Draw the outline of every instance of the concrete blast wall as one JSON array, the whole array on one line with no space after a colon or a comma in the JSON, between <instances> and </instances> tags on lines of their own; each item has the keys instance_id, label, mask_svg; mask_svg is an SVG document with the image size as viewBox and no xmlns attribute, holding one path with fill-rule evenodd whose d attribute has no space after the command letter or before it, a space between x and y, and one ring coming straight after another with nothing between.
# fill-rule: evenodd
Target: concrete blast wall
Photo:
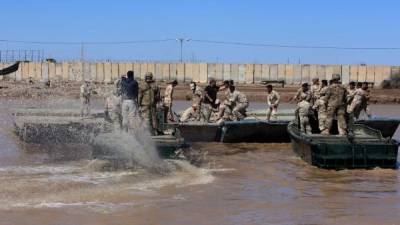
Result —
<instances>
[{"instance_id":1,"label":"concrete blast wall","mask_svg":"<svg viewBox=\"0 0 400 225\"><path fill-rule=\"evenodd\" d=\"M362 81L374 82L376 86L381 84L383 80L390 78L392 74L398 71L397 67L393 66L373 65L336 65L282 64L232 64L200 63L127 63L115 63L107 62L103 63L71 62L52 63L48 62L36 63L20 63L20 69L4 78L18 81L30 79L37 80L74 81L81 81L85 79L107 83L112 82L128 71L133 70L137 78L143 79L146 72L152 72L156 80L169 80L176 79L182 82L197 81L195 82L205 83L211 78L222 80L231 79L238 83L247 84L259 83L264 80L285 80L288 85L296 85L305 82L310 82L313 78L326 79L331 79L333 73L337 73L341 75L343 83L347 83L351 81ZM0 64L0 70L10 65L12 64Z\"/></svg>"}]
</instances>

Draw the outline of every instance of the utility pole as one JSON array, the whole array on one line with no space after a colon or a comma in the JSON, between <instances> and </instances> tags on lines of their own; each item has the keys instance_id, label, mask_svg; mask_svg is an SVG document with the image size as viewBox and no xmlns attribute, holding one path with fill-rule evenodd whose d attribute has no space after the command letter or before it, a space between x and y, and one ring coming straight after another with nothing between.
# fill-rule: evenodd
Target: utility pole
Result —
<instances>
[{"instance_id":1,"label":"utility pole","mask_svg":"<svg viewBox=\"0 0 400 225\"><path fill-rule=\"evenodd\" d=\"M192 39L190 39L179 38L175 40L180 42L180 61L182 64L183 60L183 42L187 41L185 42L187 42L191 40Z\"/></svg>"}]
</instances>

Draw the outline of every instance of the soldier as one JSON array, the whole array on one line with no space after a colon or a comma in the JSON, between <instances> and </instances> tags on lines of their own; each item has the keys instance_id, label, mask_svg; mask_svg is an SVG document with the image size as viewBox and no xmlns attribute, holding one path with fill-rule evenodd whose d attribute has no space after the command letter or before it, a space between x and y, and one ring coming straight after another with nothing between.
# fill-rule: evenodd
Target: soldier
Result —
<instances>
[{"instance_id":1,"label":"soldier","mask_svg":"<svg viewBox=\"0 0 400 225\"><path fill-rule=\"evenodd\" d=\"M229 102L230 94L229 86L234 84L233 80L225 80L221 86L219 87L219 91L223 92L222 97L222 102L219 107L218 114L216 120L221 122L224 120L230 120L231 115L232 111L230 107L231 107L231 103Z\"/></svg>"},{"instance_id":2,"label":"soldier","mask_svg":"<svg viewBox=\"0 0 400 225\"><path fill-rule=\"evenodd\" d=\"M172 109L173 97L174 88L178 85L178 84L177 80L173 80L175 81L170 82L166 88L165 91L163 104L164 112L164 121L166 124L168 120L174 122L174 117Z\"/></svg>"},{"instance_id":3,"label":"soldier","mask_svg":"<svg viewBox=\"0 0 400 225\"><path fill-rule=\"evenodd\" d=\"M122 101L121 96L118 96L118 90L116 89L115 91L106 98L105 105L105 114L106 120L107 120L112 123L113 129L114 130L119 130L122 128L122 124L121 101Z\"/></svg>"},{"instance_id":4,"label":"soldier","mask_svg":"<svg viewBox=\"0 0 400 225\"><path fill-rule=\"evenodd\" d=\"M90 116L90 99L92 92L92 88L89 81L87 80L86 79L82 85L81 84L80 91L81 109L81 116Z\"/></svg>"},{"instance_id":5,"label":"soldier","mask_svg":"<svg viewBox=\"0 0 400 225\"><path fill-rule=\"evenodd\" d=\"M160 92L159 88L156 83L153 79L153 73L149 72L145 74L145 81L140 84L139 89L139 104L140 108L141 116L146 122L146 124L149 128L149 130L152 135L156 135L158 130L157 117L157 105L160 100Z\"/></svg>"},{"instance_id":6,"label":"soldier","mask_svg":"<svg viewBox=\"0 0 400 225\"><path fill-rule=\"evenodd\" d=\"M232 112L234 121L235 120L241 120L245 118L246 116L246 110L249 105L246 95L236 90L234 85L230 85L229 87L230 93L230 97L229 101L231 104Z\"/></svg>"},{"instance_id":7,"label":"soldier","mask_svg":"<svg viewBox=\"0 0 400 225\"><path fill-rule=\"evenodd\" d=\"M180 122L184 122L193 121L198 121L199 119L199 112L198 114L199 106L195 103L193 103L192 106L185 110L182 114L181 119L180 117Z\"/></svg>"},{"instance_id":8,"label":"soldier","mask_svg":"<svg viewBox=\"0 0 400 225\"><path fill-rule=\"evenodd\" d=\"M328 128L321 133L324 134L329 134L330 129L331 129L334 117L336 116L338 123L338 130L340 135L347 135L347 126L345 118L346 108L346 103L347 91L345 87L339 83L340 79L340 75L335 73L332 77L332 84L327 90L326 96L327 102L327 118L326 123Z\"/></svg>"},{"instance_id":9,"label":"soldier","mask_svg":"<svg viewBox=\"0 0 400 225\"><path fill-rule=\"evenodd\" d=\"M280 95L274 90L273 89L272 85L267 85L267 111L266 113L267 121L271 121L270 120L272 116L272 120L277 120L277 109L279 105L280 99Z\"/></svg>"},{"instance_id":10,"label":"soldier","mask_svg":"<svg viewBox=\"0 0 400 225\"><path fill-rule=\"evenodd\" d=\"M301 88L300 88L292 99L293 100L297 102L303 101L302 100L304 95L305 100L309 102L310 102L312 97L310 92L308 83L303 83Z\"/></svg>"},{"instance_id":11,"label":"soldier","mask_svg":"<svg viewBox=\"0 0 400 225\"><path fill-rule=\"evenodd\" d=\"M127 71L127 78L121 82L121 86L122 116L122 128L126 131L132 132L137 128L139 120L138 115L138 82L134 79L134 75L133 71Z\"/></svg>"},{"instance_id":12,"label":"soldier","mask_svg":"<svg viewBox=\"0 0 400 225\"><path fill-rule=\"evenodd\" d=\"M303 132L311 134L312 132L309 120L309 117L311 113L310 111L311 109L311 105L309 101L307 101L307 95L303 95L305 94L301 95L300 96L300 102L298 102L297 107L298 114L299 118L300 128Z\"/></svg>"},{"instance_id":13,"label":"soldier","mask_svg":"<svg viewBox=\"0 0 400 225\"><path fill-rule=\"evenodd\" d=\"M347 110L350 115L355 118L358 119L362 110L365 110L367 113L367 103L369 99L368 86L368 84L367 83L363 83L360 88L358 88L354 91L353 96L353 98L349 106L348 105L348 110Z\"/></svg>"},{"instance_id":14,"label":"soldier","mask_svg":"<svg viewBox=\"0 0 400 225\"><path fill-rule=\"evenodd\" d=\"M319 78L313 78L312 80L311 91L310 89L311 97L311 103L313 106L318 98L319 98L321 86L320 85Z\"/></svg>"},{"instance_id":15,"label":"soldier","mask_svg":"<svg viewBox=\"0 0 400 225\"><path fill-rule=\"evenodd\" d=\"M195 120L200 120L200 108L203 95L203 90L195 83L197 82L192 81L190 84L190 88L192 92L192 106L191 106L183 112L182 116L181 117L180 122L185 122L189 120L189 118L187 119L182 119L184 116L185 115L189 116L190 114L190 118L195 118ZM196 114L198 115L193 115Z\"/></svg>"},{"instance_id":16,"label":"soldier","mask_svg":"<svg viewBox=\"0 0 400 225\"><path fill-rule=\"evenodd\" d=\"M316 101L313 106L313 109L317 111L318 118L318 122L319 130L322 132L326 132L327 128L326 122L327 116L327 108L326 95L328 87L328 83L327 80L322 80L321 83L321 88L319 92L319 97Z\"/></svg>"},{"instance_id":17,"label":"soldier","mask_svg":"<svg viewBox=\"0 0 400 225\"><path fill-rule=\"evenodd\" d=\"M347 89L347 95L346 99L347 107L346 111L349 113L350 113L350 106L354 98L356 91L356 85L354 81L352 81L349 83L349 87Z\"/></svg>"},{"instance_id":18,"label":"soldier","mask_svg":"<svg viewBox=\"0 0 400 225\"><path fill-rule=\"evenodd\" d=\"M216 83L215 79L211 78L210 79L209 84L204 90L203 101L202 99L201 109L200 114L201 112L201 120L208 123L210 120L211 114L213 110L216 106L216 103L218 88L216 85Z\"/></svg>"}]
</instances>

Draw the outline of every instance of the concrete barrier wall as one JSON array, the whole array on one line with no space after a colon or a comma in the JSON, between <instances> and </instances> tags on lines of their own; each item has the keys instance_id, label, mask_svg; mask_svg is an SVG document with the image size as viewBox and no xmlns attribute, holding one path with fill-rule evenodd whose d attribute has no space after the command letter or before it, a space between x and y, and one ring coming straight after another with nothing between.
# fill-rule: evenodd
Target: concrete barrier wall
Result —
<instances>
[{"instance_id":1,"label":"concrete barrier wall","mask_svg":"<svg viewBox=\"0 0 400 225\"><path fill-rule=\"evenodd\" d=\"M373 82L377 85L381 84L383 80L388 79L395 73L399 73L399 67L395 66L373 65L336 65L282 64L242 64L190 63L185 64L181 63L138 63L134 62L122 63L112 63L110 62L98 63L67 62L55 63L41 62L43 63L21 63L19 70L3 78L17 81L31 79L36 80L81 81L85 79L89 79L98 82L103 82L107 83L112 82L128 71L133 70L136 78L143 79L146 72L152 72L156 80L169 80L176 79L182 82L187 82L194 81L202 83L208 82L210 77L220 80L224 80L231 79L238 83L246 84L259 83L265 80L285 80L287 85L296 85L306 82L310 82L313 78L326 79L331 79L333 73L341 74L343 83L347 84L351 81L364 81ZM0 69L5 68L11 64L0 64Z\"/></svg>"}]
</instances>

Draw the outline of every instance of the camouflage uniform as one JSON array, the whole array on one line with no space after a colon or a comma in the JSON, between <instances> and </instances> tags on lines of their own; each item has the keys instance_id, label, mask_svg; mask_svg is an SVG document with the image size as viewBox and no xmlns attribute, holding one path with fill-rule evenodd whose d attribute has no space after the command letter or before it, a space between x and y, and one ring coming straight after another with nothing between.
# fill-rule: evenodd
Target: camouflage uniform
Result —
<instances>
[{"instance_id":1,"label":"camouflage uniform","mask_svg":"<svg viewBox=\"0 0 400 225\"><path fill-rule=\"evenodd\" d=\"M158 129L157 116L157 104L160 100L160 92L159 88L155 82L153 81L153 77L152 73L147 73L145 77L145 82L142 82L139 86L139 103L141 116L145 121L152 135L156 134Z\"/></svg>"},{"instance_id":2,"label":"camouflage uniform","mask_svg":"<svg viewBox=\"0 0 400 225\"><path fill-rule=\"evenodd\" d=\"M164 97L163 105L164 109L164 122L167 122L168 120L172 121L174 120L174 116L173 115L172 110L173 94L174 88L172 84L169 84L166 88L165 90Z\"/></svg>"},{"instance_id":3,"label":"camouflage uniform","mask_svg":"<svg viewBox=\"0 0 400 225\"><path fill-rule=\"evenodd\" d=\"M114 94L112 94L106 98L105 105L105 112L107 117L108 115L108 118L112 125L114 130L120 130L122 127L122 116L121 103L122 101L121 96L118 96Z\"/></svg>"},{"instance_id":4,"label":"camouflage uniform","mask_svg":"<svg viewBox=\"0 0 400 225\"><path fill-rule=\"evenodd\" d=\"M274 90L272 90L271 93L268 93L267 98L267 111L266 113L267 121L270 121L271 117L272 117L273 120L277 120L277 109L279 105L280 99L280 95Z\"/></svg>"},{"instance_id":5,"label":"camouflage uniform","mask_svg":"<svg viewBox=\"0 0 400 225\"><path fill-rule=\"evenodd\" d=\"M336 116L338 123L338 130L340 135L346 135L347 131L346 132L347 126L345 117L346 109L346 102L347 92L346 88L342 85L337 83L332 83L334 84L330 85L327 91L326 97L327 101L327 130L324 131L323 134L329 134L330 128L331 130L333 120L335 116ZM331 79L338 79L336 75Z\"/></svg>"},{"instance_id":6,"label":"camouflage uniform","mask_svg":"<svg viewBox=\"0 0 400 225\"><path fill-rule=\"evenodd\" d=\"M190 108L186 109L182 114L181 119L180 117L180 122L185 122L199 120L199 115L198 111L199 107L197 104L193 104Z\"/></svg>"},{"instance_id":7,"label":"camouflage uniform","mask_svg":"<svg viewBox=\"0 0 400 225\"><path fill-rule=\"evenodd\" d=\"M81 85L80 90L81 109L81 116L89 116L90 114L90 99L92 92L92 88L88 81L85 81L85 83Z\"/></svg>"},{"instance_id":8,"label":"camouflage uniform","mask_svg":"<svg viewBox=\"0 0 400 225\"><path fill-rule=\"evenodd\" d=\"M321 132L326 132L327 128L326 119L327 121L327 104L326 95L328 88L327 86L320 88L319 95L320 95L318 99L315 102L313 106L313 109L317 111L318 117L318 122L319 128Z\"/></svg>"},{"instance_id":9,"label":"camouflage uniform","mask_svg":"<svg viewBox=\"0 0 400 225\"><path fill-rule=\"evenodd\" d=\"M310 102L306 101L306 97L304 94L302 97L303 99L297 105L297 109L299 118L300 128L303 132L311 134L311 129L309 121L309 117L311 108L311 106Z\"/></svg>"},{"instance_id":10,"label":"camouflage uniform","mask_svg":"<svg viewBox=\"0 0 400 225\"><path fill-rule=\"evenodd\" d=\"M234 117L234 119L239 120L244 119L246 115L246 110L249 105L246 95L236 90L232 93L231 93L229 101L231 102L233 106L232 113Z\"/></svg>"},{"instance_id":11,"label":"camouflage uniform","mask_svg":"<svg viewBox=\"0 0 400 225\"><path fill-rule=\"evenodd\" d=\"M297 92L293 99L297 101L298 102L302 101L303 99L309 102L311 102L312 97L311 92L311 91L307 90L309 91L303 92L302 88L299 88Z\"/></svg>"},{"instance_id":12,"label":"camouflage uniform","mask_svg":"<svg viewBox=\"0 0 400 225\"><path fill-rule=\"evenodd\" d=\"M321 86L318 84L313 84L311 87L310 94L311 92L311 103L313 106L320 97Z\"/></svg>"},{"instance_id":13,"label":"camouflage uniform","mask_svg":"<svg viewBox=\"0 0 400 225\"><path fill-rule=\"evenodd\" d=\"M353 94L353 98L350 104L347 109L347 111L349 114L353 114L353 116L357 119L358 119L362 110L365 109L367 104L365 103L367 98L367 94L369 94L364 90L360 88L358 89L356 89Z\"/></svg>"}]
</instances>

